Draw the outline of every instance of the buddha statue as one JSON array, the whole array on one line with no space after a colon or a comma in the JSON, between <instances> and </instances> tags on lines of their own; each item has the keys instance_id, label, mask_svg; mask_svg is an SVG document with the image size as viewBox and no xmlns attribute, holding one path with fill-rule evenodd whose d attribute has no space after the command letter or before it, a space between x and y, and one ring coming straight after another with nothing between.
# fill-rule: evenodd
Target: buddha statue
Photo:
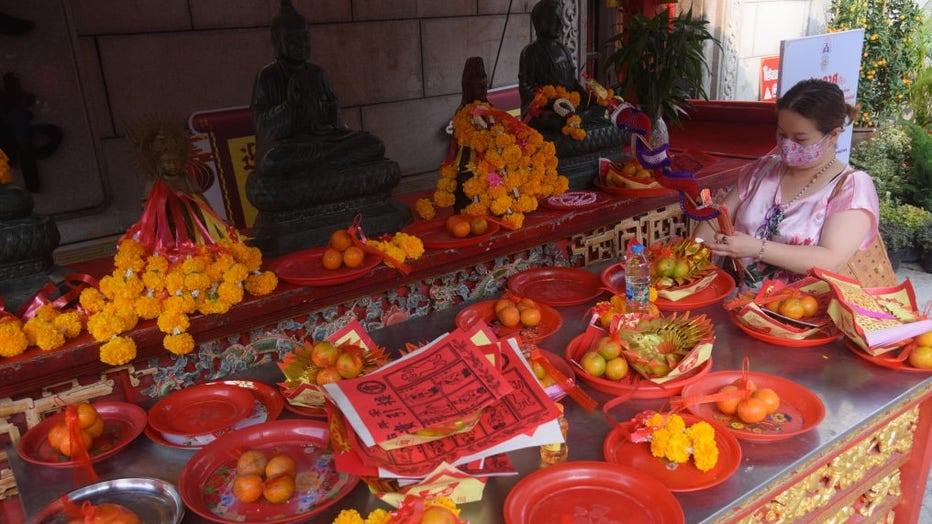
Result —
<instances>
[{"instance_id":1,"label":"buddha statue","mask_svg":"<svg viewBox=\"0 0 932 524\"><path fill-rule=\"evenodd\" d=\"M368 132L349 129L341 118L338 100L323 69L310 61L309 31L306 19L296 11L289 0L283 0L279 12L272 21L271 32L275 60L261 69L256 77L251 104L256 140L255 170L247 177L246 196L259 212L251 234L254 242L267 256L275 256L304 247L324 244L334 229L348 226L356 214L362 212L366 233L373 234L397 230L404 224L407 211L389 199L390 192L400 182L400 169L395 162L384 157L384 143Z\"/></svg>"},{"instance_id":2,"label":"buddha statue","mask_svg":"<svg viewBox=\"0 0 932 524\"><path fill-rule=\"evenodd\" d=\"M582 118L581 126L586 132L586 137L578 141L561 132L565 118L547 108L529 119L528 123L556 146L559 162L558 171L570 179L570 187L576 189L590 187L598 171L598 158L602 157L617 160L622 157L627 138L609 119L606 109L587 95L586 90L579 80L572 52L562 43L563 21L560 12L561 0L542 0L532 8L531 18L537 38L522 50L519 62L519 91L521 99L522 117L526 117L530 106L540 88L549 85L580 93L580 103L574 112Z\"/></svg>"}]
</instances>

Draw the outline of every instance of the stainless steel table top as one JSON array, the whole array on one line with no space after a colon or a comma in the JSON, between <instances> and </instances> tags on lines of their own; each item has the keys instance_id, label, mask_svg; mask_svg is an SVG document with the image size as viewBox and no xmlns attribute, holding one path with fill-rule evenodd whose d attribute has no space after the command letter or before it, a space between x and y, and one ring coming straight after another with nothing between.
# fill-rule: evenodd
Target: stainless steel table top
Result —
<instances>
[{"instance_id":1,"label":"stainless steel table top","mask_svg":"<svg viewBox=\"0 0 932 524\"><path fill-rule=\"evenodd\" d=\"M749 357L753 371L786 377L810 389L821 398L827 415L814 430L785 440L770 443L740 442L743 458L737 472L725 482L697 492L676 493L689 523L711 522L727 516L735 505L822 452L870 419L913 394L932 391L932 375L897 371L866 362L846 348L843 341L807 348L780 347L751 338L734 326L724 308L718 303L692 312L708 314L716 329L712 371L739 370L745 356ZM101 479L136 476L155 477L177 484L180 472L195 451L164 447L141 435L125 450L94 465ZM24 462L11 446L7 450L26 514L31 516L60 495L74 489L71 470L45 467ZM489 478L481 502L462 505L462 517L476 524L495 524L504 522L502 510L506 496L519 479L539 468L538 448L510 452L509 456L520 472L519 476ZM569 423L569 460L602 460L602 444L611 427L599 409L588 413L568 398L564 402ZM460 308L449 309L370 333L376 342L394 351L409 341L426 341L454 328L454 316ZM558 308L564 320L560 331L540 343L541 347L562 355L567 342L584 330L589 305ZM364 515L373 509L386 506L374 498L362 482L352 494L308 521L329 524L341 509L356 508ZM629 401L612 410L615 420L625 420L641 410L663 408L667 399ZM273 384L283 378L275 365L263 365L241 376ZM584 386L601 404L613 397ZM183 523L209 522L188 510ZM286 411L282 418L296 416Z\"/></svg>"}]
</instances>

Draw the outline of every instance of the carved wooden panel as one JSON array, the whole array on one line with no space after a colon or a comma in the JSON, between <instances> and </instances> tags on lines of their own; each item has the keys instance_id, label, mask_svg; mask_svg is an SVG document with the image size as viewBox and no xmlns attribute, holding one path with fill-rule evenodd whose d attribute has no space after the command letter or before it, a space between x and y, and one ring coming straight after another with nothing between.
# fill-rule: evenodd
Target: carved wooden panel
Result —
<instances>
[{"instance_id":1,"label":"carved wooden panel","mask_svg":"<svg viewBox=\"0 0 932 524\"><path fill-rule=\"evenodd\" d=\"M678 206L671 205L662 207L648 213L625 219L613 226L600 227L590 232L573 236L571 240L571 256L582 256L583 265L587 266L605 260L621 257L629 240L635 238L645 246L657 242L664 242L675 236L684 237L689 236L690 226L689 221Z\"/></svg>"}]
</instances>

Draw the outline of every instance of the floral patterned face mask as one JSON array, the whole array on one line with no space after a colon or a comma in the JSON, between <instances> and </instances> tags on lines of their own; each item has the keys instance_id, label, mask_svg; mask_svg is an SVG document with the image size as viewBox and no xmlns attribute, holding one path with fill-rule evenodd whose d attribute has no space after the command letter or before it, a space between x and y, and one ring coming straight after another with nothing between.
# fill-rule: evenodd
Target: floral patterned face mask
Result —
<instances>
[{"instance_id":1,"label":"floral patterned face mask","mask_svg":"<svg viewBox=\"0 0 932 524\"><path fill-rule=\"evenodd\" d=\"M783 138L778 140L783 161L790 167L798 167L810 164L819 160L825 154L821 144L827 139L829 135L825 135L822 139L815 143L805 146L788 138Z\"/></svg>"}]
</instances>

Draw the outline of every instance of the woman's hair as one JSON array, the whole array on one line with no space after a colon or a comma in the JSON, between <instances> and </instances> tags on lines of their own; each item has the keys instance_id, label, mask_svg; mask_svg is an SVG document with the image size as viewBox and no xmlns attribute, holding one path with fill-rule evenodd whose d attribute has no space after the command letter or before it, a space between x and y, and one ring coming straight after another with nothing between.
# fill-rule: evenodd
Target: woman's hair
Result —
<instances>
[{"instance_id":1,"label":"woman's hair","mask_svg":"<svg viewBox=\"0 0 932 524\"><path fill-rule=\"evenodd\" d=\"M843 128L857 118L859 107L845 103L844 94L840 87L833 83L821 79L811 78L797 83L775 102L777 111L786 109L793 111L814 122L821 132L827 134L837 127Z\"/></svg>"}]
</instances>

